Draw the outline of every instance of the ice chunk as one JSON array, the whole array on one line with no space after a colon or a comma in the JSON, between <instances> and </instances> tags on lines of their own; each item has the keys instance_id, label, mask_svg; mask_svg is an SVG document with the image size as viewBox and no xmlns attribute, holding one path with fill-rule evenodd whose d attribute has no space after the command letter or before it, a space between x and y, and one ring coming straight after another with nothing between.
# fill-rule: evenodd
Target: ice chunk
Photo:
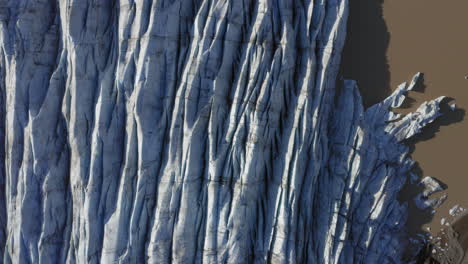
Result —
<instances>
[{"instance_id":1,"label":"ice chunk","mask_svg":"<svg viewBox=\"0 0 468 264\"><path fill-rule=\"evenodd\" d=\"M449 214L452 216L456 216L459 213L460 207L458 204L454 206L449 210Z\"/></svg>"}]
</instances>

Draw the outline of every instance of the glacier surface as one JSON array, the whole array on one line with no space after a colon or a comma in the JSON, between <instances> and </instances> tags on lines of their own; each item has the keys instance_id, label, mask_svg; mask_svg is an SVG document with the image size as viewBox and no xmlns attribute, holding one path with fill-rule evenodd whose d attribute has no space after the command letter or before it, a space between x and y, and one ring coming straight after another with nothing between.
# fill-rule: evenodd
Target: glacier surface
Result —
<instances>
[{"instance_id":1,"label":"glacier surface","mask_svg":"<svg viewBox=\"0 0 468 264\"><path fill-rule=\"evenodd\" d=\"M386 100L367 109L363 107L355 81L338 79L342 48L346 36L347 0L65 0L0 0L0 255L6 263L402 263L407 205L397 201L397 195L407 180L414 162L409 157L409 150L401 141L410 138L440 115L439 106L444 97L422 104L415 112L403 116L390 111L403 103L407 91L413 88L420 74L408 85L404 83Z\"/></svg>"}]
</instances>

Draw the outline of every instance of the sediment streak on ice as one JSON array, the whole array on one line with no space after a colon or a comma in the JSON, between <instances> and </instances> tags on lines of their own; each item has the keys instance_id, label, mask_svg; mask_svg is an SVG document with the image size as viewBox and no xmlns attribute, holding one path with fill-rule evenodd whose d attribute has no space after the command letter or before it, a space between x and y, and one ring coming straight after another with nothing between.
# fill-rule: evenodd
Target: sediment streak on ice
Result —
<instances>
[{"instance_id":1,"label":"sediment streak on ice","mask_svg":"<svg viewBox=\"0 0 468 264\"><path fill-rule=\"evenodd\" d=\"M364 111L356 84L346 80L341 94L336 93L336 80L345 33L348 4L346 0L308 1L191 0L91 1L1 0L0 7L1 146L0 188L0 250L4 263L355 263L377 263L391 259L398 262L403 247L399 240L405 219L405 207L397 202L396 195L405 181L412 162L400 141L413 135L438 115L439 99L422 105L418 111L400 119L387 109L401 105L406 86L381 103Z\"/></svg>"}]
</instances>

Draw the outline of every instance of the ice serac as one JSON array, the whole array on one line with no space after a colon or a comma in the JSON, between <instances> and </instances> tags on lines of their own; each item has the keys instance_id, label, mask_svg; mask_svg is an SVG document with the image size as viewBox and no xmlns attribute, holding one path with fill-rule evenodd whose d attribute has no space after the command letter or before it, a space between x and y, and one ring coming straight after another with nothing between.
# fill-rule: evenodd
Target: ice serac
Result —
<instances>
[{"instance_id":1,"label":"ice serac","mask_svg":"<svg viewBox=\"0 0 468 264\"><path fill-rule=\"evenodd\" d=\"M407 178L413 162L408 158L408 148L400 144L438 116L439 99L424 104L415 112L403 117L388 110L402 104L404 93L414 86L404 84L383 102L364 111L356 82L336 80L344 41L348 8L348 0L119 0L18 0L14 1L0 0L0 131L0 251L4 263L384 263L401 261L406 207L397 201L396 196Z\"/></svg>"}]
</instances>

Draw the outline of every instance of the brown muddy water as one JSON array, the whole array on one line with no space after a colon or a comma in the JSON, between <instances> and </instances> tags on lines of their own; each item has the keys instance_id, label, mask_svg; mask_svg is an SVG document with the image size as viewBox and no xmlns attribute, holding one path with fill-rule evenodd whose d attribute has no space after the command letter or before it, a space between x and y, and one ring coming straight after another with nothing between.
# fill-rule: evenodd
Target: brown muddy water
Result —
<instances>
[{"instance_id":1,"label":"brown muddy water","mask_svg":"<svg viewBox=\"0 0 468 264\"><path fill-rule=\"evenodd\" d=\"M367 107L380 101L386 97L402 82L409 81L416 72L424 72L424 85L416 92L410 92L410 97L403 112L408 112L415 109L423 102L443 95L453 98L458 108L455 112L451 112L426 128L421 135L407 143L413 148L412 157L418 164L416 172L421 176L433 176L445 184L448 198L433 217L429 214L417 210L410 204L410 222L408 228L415 233L430 226L434 234L440 230L440 218L448 216L448 210L456 204L468 209L468 122L465 116L465 109L468 109L468 81L463 77L468 76L468 0L350 0L350 15L348 25L348 35L343 54L343 63L341 73L345 78L357 80L363 97L364 103ZM411 186L403 194L406 199L415 193Z\"/></svg>"}]
</instances>

